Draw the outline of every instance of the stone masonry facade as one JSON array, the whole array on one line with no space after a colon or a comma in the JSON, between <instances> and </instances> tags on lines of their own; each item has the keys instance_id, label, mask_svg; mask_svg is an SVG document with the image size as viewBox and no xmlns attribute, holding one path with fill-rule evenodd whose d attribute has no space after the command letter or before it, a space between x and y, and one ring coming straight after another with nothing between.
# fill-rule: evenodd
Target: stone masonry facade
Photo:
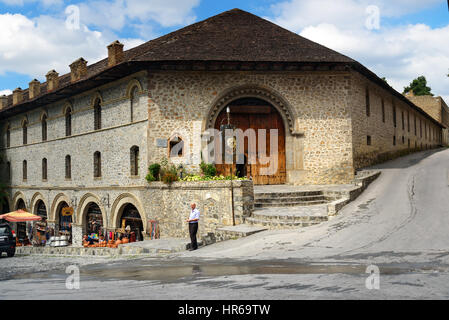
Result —
<instances>
[{"instance_id":1,"label":"stone masonry facade","mask_svg":"<svg viewBox=\"0 0 449 320\"><path fill-rule=\"evenodd\" d=\"M139 210L145 229L149 220L158 220L162 237L187 237L187 230L184 224L190 201L196 201L205 216L200 231L204 235L219 227L231 225L230 188L226 182L198 183L176 183L169 187L158 183L147 184L145 177L149 165L168 157L168 148L157 145L158 139L167 141L175 134L190 142L189 154L198 157L202 146L195 145L199 134L214 122L214 117L225 105L219 103L226 97L238 98L250 94L267 99L280 112L286 128L287 176L289 184L337 184L353 182L355 169L377 162L388 154L391 158L406 150L432 148L439 145L440 129L425 117L357 73L344 71L286 72L159 72L143 71L51 105L42 106L24 114L2 120L2 153L5 158L2 165L2 179L7 180L6 163L10 163L11 169L8 193L10 209L15 209L19 199L23 199L30 211L35 212L37 200L43 200L47 209L50 223L57 223L57 207L63 201L74 208L73 229L74 242L79 245L85 229L86 208L90 202L98 203L103 215L104 226L108 229L119 228L120 216L125 205L131 203ZM235 181L235 201L236 223L241 223L252 211L252 182ZM130 174L130 149L135 146L139 147L139 168L137 177ZM102 129L94 130L94 103L97 98L102 102ZM65 137L65 111L68 107L72 110L72 134ZM95 179L93 154L101 151L101 177ZM71 155L71 179L65 179L65 155ZM42 158L48 159L48 179L42 180ZM42 141L42 117L47 116L47 141ZM137 86L138 100L133 105L132 118L130 92ZM22 142L24 119L28 124L28 140L25 146ZM190 173L199 171L197 164L189 164L185 166ZM27 161L27 180L22 179L23 160ZM6 148L5 128L10 129L10 146ZM369 95L370 115L366 113L366 91ZM393 104L396 108L396 127L393 120ZM184 159L170 159L175 164L183 163ZM417 120L417 135L414 128L415 115ZM367 136L371 136L371 145L367 145ZM382 100L385 109L382 117Z\"/></svg>"}]
</instances>

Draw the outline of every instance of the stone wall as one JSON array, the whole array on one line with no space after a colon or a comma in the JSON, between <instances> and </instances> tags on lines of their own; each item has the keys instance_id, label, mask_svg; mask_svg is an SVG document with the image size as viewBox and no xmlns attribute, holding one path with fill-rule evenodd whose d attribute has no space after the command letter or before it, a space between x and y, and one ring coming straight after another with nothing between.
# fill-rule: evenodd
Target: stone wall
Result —
<instances>
[{"instance_id":1,"label":"stone wall","mask_svg":"<svg viewBox=\"0 0 449 320\"><path fill-rule=\"evenodd\" d=\"M43 106L26 113L6 119L1 119L1 152L5 158L2 167L2 179L6 180L6 162L11 162L11 186L48 188L53 186L64 187L103 187L129 185L140 185L145 182L145 177L147 169L147 137L148 119L146 81L145 72L132 76L74 97L69 101L65 100L51 105ZM94 130L93 102L98 96L102 101L102 130ZM134 146L139 146L139 176L132 176L130 168L130 149ZM96 151L101 152L102 168L102 178L93 178L93 156ZM138 104L133 106L133 118L131 122L131 102L128 95L130 87L136 83L139 87L138 93L139 97ZM66 137L64 112L69 106L72 110L72 136ZM71 179L65 179L65 155L71 155ZM41 118L43 114L47 114L47 141L42 141L42 127ZM22 122L26 118L28 122L28 144L23 146L23 137ZM42 161L45 157L47 160L48 172L46 181L42 179ZM5 129L8 124L12 135L10 148L6 148L6 136ZM27 178L25 182L22 177L23 160L27 160Z\"/></svg>"},{"instance_id":2,"label":"stone wall","mask_svg":"<svg viewBox=\"0 0 449 320\"><path fill-rule=\"evenodd\" d=\"M385 161L415 150L435 148L441 144L440 139L441 129L426 117L414 110L406 103L393 96L385 90L353 71L350 100L352 107L352 137L354 152L354 165L356 169ZM369 92L370 116L366 112L366 88ZM394 106L396 110L396 127L394 123ZM371 139L371 145L368 145L368 135ZM382 100L384 105L384 118L382 110ZM415 132L415 116L416 118L416 135Z\"/></svg>"},{"instance_id":3,"label":"stone wall","mask_svg":"<svg viewBox=\"0 0 449 320\"><path fill-rule=\"evenodd\" d=\"M352 164L352 139L350 112L350 103L348 96L351 79L348 72L273 72L267 73L245 72L158 72L149 74L149 90L150 94L148 154L151 162L157 162L168 155L168 149L156 147L158 139L167 140L177 133L185 140L189 140L192 149L190 153L199 157L199 147L195 149L194 137L199 135L206 128L211 112L223 97L235 94L235 98L242 97L242 86L256 88L270 100L270 95L279 97L284 103L272 103L280 112L286 128L286 144L287 176L288 184L316 184L347 183L353 180L354 174ZM197 166L192 165L187 168L192 171L198 170Z\"/></svg>"},{"instance_id":4,"label":"stone wall","mask_svg":"<svg viewBox=\"0 0 449 320\"><path fill-rule=\"evenodd\" d=\"M214 231L220 227L233 225L232 212L231 189L231 181L208 181L206 182L175 182L170 185L166 185L159 182L150 183L148 190L144 196L143 201L147 210L149 219L158 221L161 233L161 237L175 237L188 238L189 236L187 223L185 221L189 216L191 202L195 202L201 214L198 235L204 235ZM235 223L240 224L244 222L243 218L251 215L253 208L253 183L250 181L233 181L234 199L234 209Z\"/></svg>"}]
</instances>

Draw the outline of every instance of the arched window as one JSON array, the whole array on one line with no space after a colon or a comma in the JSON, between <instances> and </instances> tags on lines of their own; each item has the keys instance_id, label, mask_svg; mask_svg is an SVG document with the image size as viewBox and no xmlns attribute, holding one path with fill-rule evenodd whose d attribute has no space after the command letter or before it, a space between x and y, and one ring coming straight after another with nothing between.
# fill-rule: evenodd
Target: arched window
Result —
<instances>
[{"instance_id":1,"label":"arched window","mask_svg":"<svg viewBox=\"0 0 449 320\"><path fill-rule=\"evenodd\" d=\"M101 177L101 153L97 151L97 152L94 153L94 177L97 178Z\"/></svg>"},{"instance_id":2,"label":"arched window","mask_svg":"<svg viewBox=\"0 0 449 320\"><path fill-rule=\"evenodd\" d=\"M47 116L45 113L42 117L41 126L42 124L42 141L47 141Z\"/></svg>"},{"instance_id":3,"label":"arched window","mask_svg":"<svg viewBox=\"0 0 449 320\"><path fill-rule=\"evenodd\" d=\"M184 147L184 142L181 137L178 136L172 137L169 142L169 156L170 158L183 157Z\"/></svg>"},{"instance_id":4,"label":"arched window","mask_svg":"<svg viewBox=\"0 0 449 320\"><path fill-rule=\"evenodd\" d=\"M66 137L68 137L72 135L72 112L71 108L67 108L65 112L65 119L66 133Z\"/></svg>"},{"instance_id":5,"label":"arched window","mask_svg":"<svg viewBox=\"0 0 449 320\"><path fill-rule=\"evenodd\" d=\"M11 163L9 162L7 162L7 181L10 181L11 179Z\"/></svg>"},{"instance_id":6,"label":"arched window","mask_svg":"<svg viewBox=\"0 0 449 320\"><path fill-rule=\"evenodd\" d=\"M9 148L10 146L10 138L11 134L9 133L11 133L10 129L10 125L8 123L6 131L6 147Z\"/></svg>"},{"instance_id":7,"label":"arched window","mask_svg":"<svg viewBox=\"0 0 449 320\"><path fill-rule=\"evenodd\" d=\"M130 121L133 122L134 120L134 111L136 107L139 103L138 88L137 86L134 86L131 91L130 96L131 105L130 112Z\"/></svg>"},{"instance_id":8,"label":"arched window","mask_svg":"<svg viewBox=\"0 0 449 320\"><path fill-rule=\"evenodd\" d=\"M101 128L101 103L100 99L96 99L95 101L94 108L94 130L100 130Z\"/></svg>"},{"instance_id":9,"label":"arched window","mask_svg":"<svg viewBox=\"0 0 449 320\"><path fill-rule=\"evenodd\" d=\"M130 151L130 159L131 175L134 176L138 176L139 172L139 147L135 146L133 146Z\"/></svg>"},{"instance_id":10,"label":"arched window","mask_svg":"<svg viewBox=\"0 0 449 320\"><path fill-rule=\"evenodd\" d=\"M24 120L22 124L23 134L23 143L25 146L28 142L27 141L27 130L28 124L27 120Z\"/></svg>"},{"instance_id":11,"label":"arched window","mask_svg":"<svg viewBox=\"0 0 449 320\"><path fill-rule=\"evenodd\" d=\"M71 179L71 157L70 155L66 155L65 160L65 178L67 179Z\"/></svg>"},{"instance_id":12,"label":"arched window","mask_svg":"<svg viewBox=\"0 0 449 320\"><path fill-rule=\"evenodd\" d=\"M26 181L27 179L27 162L25 159L23 162L23 169L22 167L23 171L22 173L23 175L23 180Z\"/></svg>"},{"instance_id":13,"label":"arched window","mask_svg":"<svg viewBox=\"0 0 449 320\"><path fill-rule=\"evenodd\" d=\"M47 160L45 157L42 161L42 180L47 180Z\"/></svg>"}]
</instances>

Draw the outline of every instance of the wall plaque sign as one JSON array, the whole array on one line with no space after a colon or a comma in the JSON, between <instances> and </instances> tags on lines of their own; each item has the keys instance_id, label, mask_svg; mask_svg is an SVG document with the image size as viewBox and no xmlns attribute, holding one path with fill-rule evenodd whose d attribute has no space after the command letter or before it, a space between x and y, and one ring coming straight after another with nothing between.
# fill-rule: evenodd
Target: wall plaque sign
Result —
<instances>
[{"instance_id":1,"label":"wall plaque sign","mask_svg":"<svg viewBox=\"0 0 449 320\"><path fill-rule=\"evenodd\" d=\"M168 143L166 139L157 139L156 142L156 146L159 148L166 148L168 147Z\"/></svg>"}]
</instances>

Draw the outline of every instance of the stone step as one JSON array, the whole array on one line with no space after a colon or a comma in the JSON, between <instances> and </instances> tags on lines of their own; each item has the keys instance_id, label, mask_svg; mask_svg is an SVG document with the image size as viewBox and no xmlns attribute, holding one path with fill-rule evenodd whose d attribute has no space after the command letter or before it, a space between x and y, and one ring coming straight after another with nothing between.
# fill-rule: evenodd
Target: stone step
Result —
<instances>
[{"instance_id":1,"label":"stone step","mask_svg":"<svg viewBox=\"0 0 449 320\"><path fill-rule=\"evenodd\" d=\"M277 201L273 201L269 203L261 203L255 202L254 205L255 208L277 207L285 207L306 206L311 206L315 205L324 204L328 202L327 200L316 200L312 201L307 201L289 202Z\"/></svg>"},{"instance_id":2,"label":"stone step","mask_svg":"<svg viewBox=\"0 0 449 320\"><path fill-rule=\"evenodd\" d=\"M307 222L291 221L287 221L289 222L283 221L265 220L252 217L245 219L245 222L251 225L261 226L270 228L271 229L278 229L291 228L306 227L314 225L321 223L319 222Z\"/></svg>"},{"instance_id":3,"label":"stone step","mask_svg":"<svg viewBox=\"0 0 449 320\"><path fill-rule=\"evenodd\" d=\"M261 198L255 199L255 203L270 203L274 202L291 203L299 202L318 201L327 201L328 199L323 195L316 195L314 196L305 196L293 197L273 198Z\"/></svg>"},{"instance_id":4,"label":"stone step","mask_svg":"<svg viewBox=\"0 0 449 320\"><path fill-rule=\"evenodd\" d=\"M303 222L308 223L310 222L315 223L319 223L327 221L329 219L328 215L302 215L290 214L271 212L270 213L262 211L255 211L252 216L252 218L269 221L282 222Z\"/></svg>"},{"instance_id":5,"label":"stone step","mask_svg":"<svg viewBox=\"0 0 449 320\"><path fill-rule=\"evenodd\" d=\"M322 191L298 191L294 192L280 192L260 193L256 193L254 194L255 200L259 199L274 198L283 198L298 197L302 197L317 196L324 195Z\"/></svg>"}]
</instances>

